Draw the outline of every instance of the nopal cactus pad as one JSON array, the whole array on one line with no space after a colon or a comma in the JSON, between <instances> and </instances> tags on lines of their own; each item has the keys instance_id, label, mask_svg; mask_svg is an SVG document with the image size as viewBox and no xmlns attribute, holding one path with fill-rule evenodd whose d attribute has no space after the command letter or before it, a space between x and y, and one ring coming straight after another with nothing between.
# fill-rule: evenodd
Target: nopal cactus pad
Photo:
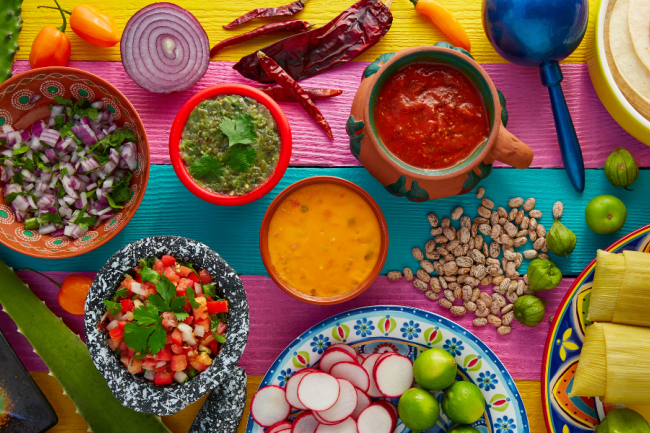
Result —
<instances>
[{"instance_id":1,"label":"nopal cactus pad","mask_svg":"<svg viewBox=\"0 0 650 433\"><path fill-rule=\"evenodd\" d=\"M21 17L21 10L22 0L2 0L0 3L0 84L12 76L11 70L16 52L19 50L18 37L21 30L23 21Z\"/></svg>"},{"instance_id":2,"label":"nopal cactus pad","mask_svg":"<svg viewBox=\"0 0 650 433\"><path fill-rule=\"evenodd\" d=\"M58 380L66 394L73 402L90 427L90 431L98 433L122 433L126 430L141 433L171 433L157 416L136 412L123 406L112 394L104 378L95 367L91 359L86 345L29 289L5 263L0 260L0 279L3 283L0 292L0 303L5 311L12 319L50 370L50 374Z\"/></svg>"}]
</instances>

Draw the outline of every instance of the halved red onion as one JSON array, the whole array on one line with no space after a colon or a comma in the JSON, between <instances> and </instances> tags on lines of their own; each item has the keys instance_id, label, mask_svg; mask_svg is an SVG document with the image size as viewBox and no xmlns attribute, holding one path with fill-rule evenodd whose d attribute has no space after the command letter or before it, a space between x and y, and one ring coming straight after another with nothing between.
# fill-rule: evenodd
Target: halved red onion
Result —
<instances>
[{"instance_id":1,"label":"halved red onion","mask_svg":"<svg viewBox=\"0 0 650 433\"><path fill-rule=\"evenodd\" d=\"M207 34L193 14L179 6L163 2L146 6L130 18L123 32L120 45L122 61L126 71L135 82L143 88L156 93L168 93L186 90L195 84L207 71L209 64L209 42Z\"/></svg>"}]
</instances>

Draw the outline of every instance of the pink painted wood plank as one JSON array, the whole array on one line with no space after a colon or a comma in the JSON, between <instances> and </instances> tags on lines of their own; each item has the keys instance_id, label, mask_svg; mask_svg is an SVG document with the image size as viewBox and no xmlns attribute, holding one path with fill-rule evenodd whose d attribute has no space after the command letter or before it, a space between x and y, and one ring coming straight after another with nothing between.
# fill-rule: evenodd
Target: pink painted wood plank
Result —
<instances>
[{"instance_id":1,"label":"pink painted wood plank","mask_svg":"<svg viewBox=\"0 0 650 433\"><path fill-rule=\"evenodd\" d=\"M345 127L354 95L367 62L354 62L302 82L305 87L326 87L344 89L343 95L329 100L318 101L318 105L329 122L335 134L335 141L330 140L297 104L281 104L291 124L294 142L291 164L313 166L354 166L359 164L350 153ZM519 67L511 64L482 64L506 98L510 117L509 130L535 150L534 168L562 167L547 90L540 83L538 71L534 68ZM69 66L86 70L105 78L123 92L135 106L142 118L150 140L152 160L153 164L169 164L168 147L169 129L175 115L184 102L200 89L216 84L230 82L260 85L243 78L231 68L233 62L211 62L207 75L189 90L171 95L158 95L139 88L128 76L120 62L70 62ZM590 80L586 64L566 64L562 66L565 77L563 87L582 147L586 168L600 168L611 151L618 147L625 147L634 155L641 166L650 167L650 149L625 132L609 115L596 95ZM28 61L18 61L15 67L17 73L29 69Z\"/></svg>"},{"instance_id":2,"label":"pink painted wood plank","mask_svg":"<svg viewBox=\"0 0 650 433\"><path fill-rule=\"evenodd\" d=\"M447 317L465 327L484 341L504 363L515 379L539 380L544 346L550 324L549 320L574 279L565 279L557 289L539 294L548 301L546 321L534 328L526 328L513 321L513 333L502 337L498 336L494 327L475 328L471 322L473 315L453 319L449 312L426 298L407 281L391 282L381 276L363 295L343 304L326 307L319 307L303 303L288 296L266 276L242 276L249 302L251 328L247 347L239 364L251 375L264 375L274 360L291 341L307 329L330 316L355 308L376 305L399 305L424 309ZM69 326L83 337L83 317L73 316L61 310L56 299L58 289L41 277L29 272L18 272L20 276L48 306ZM45 366L37 355L32 352L31 347L24 337L16 332L16 327L6 313L0 313L0 328L22 361L30 371L47 371ZM47 272L49 276L59 282L68 274L61 272ZM93 278L95 273L82 273Z\"/></svg>"}]
</instances>

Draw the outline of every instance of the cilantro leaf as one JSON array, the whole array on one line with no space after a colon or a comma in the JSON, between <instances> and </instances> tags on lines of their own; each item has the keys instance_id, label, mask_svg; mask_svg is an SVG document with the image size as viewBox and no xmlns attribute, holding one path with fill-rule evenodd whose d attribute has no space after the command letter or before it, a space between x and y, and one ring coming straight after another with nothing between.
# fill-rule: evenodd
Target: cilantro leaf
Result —
<instances>
[{"instance_id":1,"label":"cilantro leaf","mask_svg":"<svg viewBox=\"0 0 650 433\"><path fill-rule=\"evenodd\" d=\"M145 266L141 269L137 271L142 277L143 282L147 282L158 283L160 279L160 275L149 267Z\"/></svg>"},{"instance_id":2,"label":"cilantro leaf","mask_svg":"<svg viewBox=\"0 0 650 433\"><path fill-rule=\"evenodd\" d=\"M119 182L115 185L113 190L110 194L106 194L110 206L114 208L121 208L125 207L117 204L126 202L130 200L132 195L129 185L132 176L130 172L127 175L121 178Z\"/></svg>"},{"instance_id":3,"label":"cilantro leaf","mask_svg":"<svg viewBox=\"0 0 650 433\"><path fill-rule=\"evenodd\" d=\"M183 322L184 321L189 317L189 313L184 312L182 313L174 313L177 321L179 322Z\"/></svg>"},{"instance_id":4,"label":"cilantro leaf","mask_svg":"<svg viewBox=\"0 0 650 433\"><path fill-rule=\"evenodd\" d=\"M128 295L128 290L126 289L120 289L115 293L111 299L113 301L117 301L117 299L124 297Z\"/></svg>"},{"instance_id":5,"label":"cilantro leaf","mask_svg":"<svg viewBox=\"0 0 650 433\"><path fill-rule=\"evenodd\" d=\"M88 205L86 205L79 213L73 222L73 224L77 224L83 229L96 225L98 221L97 217L88 216L84 216L86 212Z\"/></svg>"},{"instance_id":6,"label":"cilantro leaf","mask_svg":"<svg viewBox=\"0 0 650 433\"><path fill-rule=\"evenodd\" d=\"M236 173L240 173L247 172L251 164L255 162L256 158L256 153L255 149L249 146L238 146L231 149L230 158L229 156L228 164Z\"/></svg>"},{"instance_id":7,"label":"cilantro leaf","mask_svg":"<svg viewBox=\"0 0 650 433\"><path fill-rule=\"evenodd\" d=\"M184 297L177 297L173 299L172 300L170 306L170 310L175 313L185 312L184 311L184 307L186 304L186 298Z\"/></svg>"},{"instance_id":8,"label":"cilantro leaf","mask_svg":"<svg viewBox=\"0 0 650 433\"><path fill-rule=\"evenodd\" d=\"M57 95L56 97L55 95L55 101L57 105L62 105L68 107L72 107L74 104L72 99L62 97L62 96Z\"/></svg>"},{"instance_id":9,"label":"cilantro leaf","mask_svg":"<svg viewBox=\"0 0 650 433\"><path fill-rule=\"evenodd\" d=\"M46 212L47 213L43 213L39 218L39 221L41 225L43 225L49 223L60 223L63 221L58 213L54 213Z\"/></svg>"},{"instance_id":10,"label":"cilantro leaf","mask_svg":"<svg viewBox=\"0 0 650 433\"><path fill-rule=\"evenodd\" d=\"M94 152L99 148L101 148L101 153L106 154L111 147L117 147L121 146L125 142L137 142L137 137L131 130L127 129L117 129L113 132L100 140L94 145L90 149L88 153Z\"/></svg>"},{"instance_id":11,"label":"cilantro leaf","mask_svg":"<svg viewBox=\"0 0 650 433\"><path fill-rule=\"evenodd\" d=\"M217 333L213 333L214 336L218 343L219 343L223 344L227 342L227 341L226 337L222 335Z\"/></svg>"},{"instance_id":12,"label":"cilantro leaf","mask_svg":"<svg viewBox=\"0 0 650 433\"><path fill-rule=\"evenodd\" d=\"M61 135L61 139L65 139L65 137L70 137L79 145L81 145L81 140L72 132L71 127L74 126L72 123L67 123L60 129Z\"/></svg>"},{"instance_id":13,"label":"cilantro leaf","mask_svg":"<svg viewBox=\"0 0 650 433\"><path fill-rule=\"evenodd\" d=\"M56 116L55 119L53 129L58 130L59 130L64 126L64 122L65 120L63 115L58 115L60 116Z\"/></svg>"},{"instance_id":14,"label":"cilantro leaf","mask_svg":"<svg viewBox=\"0 0 650 433\"><path fill-rule=\"evenodd\" d=\"M211 325L210 329L214 336L216 340L220 343L226 343L226 340L227 341L225 336L218 333L217 332L218 327L221 322L222 322L221 318L221 314L214 314L210 316Z\"/></svg>"},{"instance_id":15,"label":"cilantro leaf","mask_svg":"<svg viewBox=\"0 0 650 433\"><path fill-rule=\"evenodd\" d=\"M149 267L153 267L155 264L156 257L151 257L147 259L140 259L139 263L140 267L145 267L145 266Z\"/></svg>"},{"instance_id":16,"label":"cilantro leaf","mask_svg":"<svg viewBox=\"0 0 650 433\"><path fill-rule=\"evenodd\" d=\"M224 118L221 121L219 126L221 130L229 139L229 147L239 143L242 144L250 144L254 142L257 136L254 124L251 115L239 114L234 119Z\"/></svg>"},{"instance_id":17,"label":"cilantro leaf","mask_svg":"<svg viewBox=\"0 0 650 433\"><path fill-rule=\"evenodd\" d=\"M4 198L5 203L10 203L14 201L17 196L23 196L26 194L24 193L13 192L6 196Z\"/></svg>"},{"instance_id":18,"label":"cilantro leaf","mask_svg":"<svg viewBox=\"0 0 650 433\"><path fill-rule=\"evenodd\" d=\"M183 313L186 302L186 297L176 297L176 289L174 285L164 274L156 284L157 294L153 294L148 297L148 301L156 307L158 311L171 311L175 313Z\"/></svg>"},{"instance_id":19,"label":"cilantro leaf","mask_svg":"<svg viewBox=\"0 0 650 433\"><path fill-rule=\"evenodd\" d=\"M122 307L119 303L107 300L103 301L107 308L108 313L112 316L116 316L121 310Z\"/></svg>"},{"instance_id":20,"label":"cilantro leaf","mask_svg":"<svg viewBox=\"0 0 650 433\"><path fill-rule=\"evenodd\" d=\"M216 283L212 283L208 284L204 284L202 285L204 294L208 297L215 298L216 296Z\"/></svg>"},{"instance_id":21,"label":"cilantro leaf","mask_svg":"<svg viewBox=\"0 0 650 433\"><path fill-rule=\"evenodd\" d=\"M27 146L23 146L21 147L13 150L13 155L19 155L27 152L27 151L31 148Z\"/></svg>"},{"instance_id":22,"label":"cilantro leaf","mask_svg":"<svg viewBox=\"0 0 650 433\"><path fill-rule=\"evenodd\" d=\"M201 305L200 303L196 302L195 298L195 294L193 288L189 287L188 287L186 291L186 294L192 308L194 309L198 309Z\"/></svg>"},{"instance_id":23,"label":"cilantro leaf","mask_svg":"<svg viewBox=\"0 0 650 433\"><path fill-rule=\"evenodd\" d=\"M215 156L205 155L200 158L193 161L189 167L189 171L192 176L197 179L201 179L205 178L206 181L213 181L220 177L222 173L223 164Z\"/></svg>"},{"instance_id":24,"label":"cilantro leaf","mask_svg":"<svg viewBox=\"0 0 650 433\"><path fill-rule=\"evenodd\" d=\"M164 348L166 341L166 334L162 324L162 317L159 316L158 311L155 307L150 305L149 307L141 306L134 310L134 320L126 324L124 330L124 338L127 345L134 350L136 358L142 358L148 353L155 354Z\"/></svg>"}]
</instances>

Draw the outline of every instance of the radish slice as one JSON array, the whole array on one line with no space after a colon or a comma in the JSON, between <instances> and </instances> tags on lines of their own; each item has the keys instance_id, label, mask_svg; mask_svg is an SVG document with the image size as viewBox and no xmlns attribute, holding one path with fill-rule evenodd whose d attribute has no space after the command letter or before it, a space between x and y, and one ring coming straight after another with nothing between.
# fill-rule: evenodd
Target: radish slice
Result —
<instances>
[{"instance_id":1,"label":"radish slice","mask_svg":"<svg viewBox=\"0 0 650 433\"><path fill-rule=\"evenodd\" d=\"M287 403L284 389L278 386L273 385L260 388L253 397L251 404L251 416L261 427L269 427L276 423L286 420L290 413L291 409L290 405Z\"/></svg>"},{"instance_id":2,"label":"radish slice","mask_svg":"<svg viewBox=\"0 0 650 433\"><path fill-rule=\"evenodd\" d=\"M337 378L345 379L352 383L355 387L360 389L365 392L369 391L370 383L370 378L368 373L363 367L356 363L348 362L339 362L330 368L330 374Z\"/></svg>"},{"instance_id":3,"label":"radish slice","mask_svg":"<svg viewBox=\"0 0 650 433\"><path fill-rule=\"evenodd\" d=\"M346 419L342 422L338 424L334 425L330 425L320 424L315 431L315 433L357 433L357 426L355 420L350 417Z\"/></svg>"},{"instance_id":4,"label":"radish slice","mask_svg":"<svg viewBox=\"0 0 650 433\"><path fill-rule=\"evenodd\" d=\"M312 412L314 417L318 422L319 424L330 425L335 425L340 423L338 422L329 422L321 418L318 414L318 412Z\"/></svg>"},{"instance_id":5,"label":"radish slice","mask_svg":"<svg viewBox=\"0 0 650 433\"><path fill-rule=\"evenodd\" d=\"M359 364L363 364L363 363L370 355L371 354L361 353L357 355L357 359L359 363Z\"/></svg>"},{"instance_id":6,"label":"radish slice","mask_svg":"<svg viewBox=\"0 0 650 433\"><path fill-rule=\"evenodd\" d=\"M311 412L304 412L297 416L293 423L291 433L314 433L319 424L318 420L314 416Z\"/></svg>"},{"instance_id":7,"label":"radish slice","mask_svg":"<svg viewBox=\"0 0 650 433\"><path fill-rule=\"evenodd\" d=\"M364 392L359 389L356 389L357 397L357 406L355 410L351 416L356 420L361 412L371 405L372 401L368 395Z\"/></svg>"},{"instance_id":8,"label":"radish slice","mask_svg":"<svg viewBox=\"0 0 650 433\"><path fill-rule=\"evenodd\" d=\"M337 344L333 344L326 349L325 353L328 351L338 348L347 352L351 355L355 357L357 357L357 355L356 350L352 347L346 344L342 343L335 343Z\"/></svg>"},{"instance_id":9,"label":"radish slice","mask_svg":"<svg viewBox=\"0 0 650 433\"><path fill-rule=\"evenodd\" d=\"M378 404L383 406L391 412L393 421L393 430L397 424L397 420L399 416L398 411L396 407L392 402L385 400L379 400L374 404Z\"/></svg>"},{"instance_id":10,"label":"radish slice","mask_svg":"<svg viewBox=\"0 0 650 433\"><path fill-rule=\"evenodd\" d=\"M340 423L350 417L356 408L357 404L357 396L355 388L350 382L344 379L337 379L340 387L340 393L337 402L329 410L318 412L318 417L328 423Z\"/></svg>"},{"instance_id":11,"label":"radish slice","mask_svg":"<svg viewBox=\"0 0 650 433\"><path fill-rule=\"evenodd\" d=\"M319 366L320 370L326 373L329 373L332 366L339 362L351 362L358 363L356 355L352 355L348 352L340 348L336 348L329 351L326 351L321 358Z\"/></svg>"},{"instance_id":12,"label":"radish slice","mask_svg":"<svg viewBox=\"0 0 650 433\"><path fill-rule=\"evenodd\" d=\"M373 375L373 371L377 361L383 354L372 354L363 362L362 366L366 371L369 375L370 381L370 385L367 393L369 397L375 398L384 397L378 389Z\"/></svg>"},{"instance_id":13,"label":"radish slice","mask_svg":"<svg viewBox=\"0 0 650 433\"><path fill-rule=\"evenodd\" d=\"M300 410L307 410L300 402L298 398L297 391L300 381L305 375L309 373L319 371L312 368L307 368L295 373L287 382L286 387L286 398L288 403L293 407Z\"/></svg>"},{"instance_id":14,"label":"radish slice","mask_svg":"<svg viewBox=\"0 0 650 433\"><path fill-rule=\"evenodd\" d=\"M357 420L357 425L358 433L392 433L394 429L393 422L393 416L389 409L388 409L382 405L374 404L362 411Z\"/></svg>"},{"instance_id":15,"label":"radish slice","mask_svg":"<svg viewBox=\"0 0 650 433\"><path fill-rule=\"evenodd\" d=\"M298 398L301 404L307 408L314 411L324 411L331 408L338 400L340 392L340 386L338 380L329 374L318 372L312 372L302 377L298 387Z\"/></svg>"},{"instance_id":16,"label":"radish slice","mask_svg":"<svg viewBox=\"0 0 650 433\"><path fill-rule=\"evenodd\" d=\"M284 420L286 421L281 421L269 427L269 429L264 433L278 433L282 432L286 430L290 431L292 427L292 423L289 421Z\"/></svg>"},{"instance_id":17,"label":"radish slice","mask_svg":"<svg viewBox=\"0 0 650 433\"><path fill-rule=\"evenodd\" d=\"M385 396L391 398L398 398L412 386L414 378L413 373L413 365L410 359L398 354L393 353L389 356L383 357L379 359L374 367L373 374L378 390Z\"/></svg>"}]
</instances>

